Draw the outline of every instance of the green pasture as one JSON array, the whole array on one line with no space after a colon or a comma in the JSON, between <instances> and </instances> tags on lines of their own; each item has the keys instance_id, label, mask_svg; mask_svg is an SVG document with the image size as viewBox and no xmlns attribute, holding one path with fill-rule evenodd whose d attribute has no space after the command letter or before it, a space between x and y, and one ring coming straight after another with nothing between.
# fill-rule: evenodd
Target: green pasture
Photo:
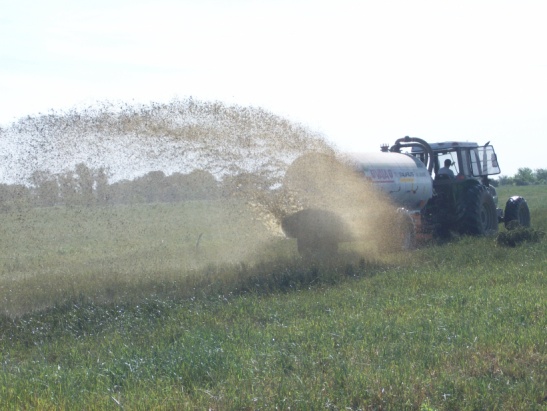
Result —
<instances>
[{"instance_id":1,"label":"green pasture","mask_svg":"<svg viewBox=\"0 0 547 411\"><path fill-rule=\"evenodd\" d=\"M214 201L193 201L184 203L146 204L127 206L65 208L61 207L34 208L19 212L0 214L0 225L2 232L0 239L0 312L10 315L16 315L48 306L61 300L84 294L95 299L106 301L131 298L141 290L148 295L151 282L157 285L158 280L175 282L203 267L243 261L253 261L257 252L266 253L272 236L243 203L235 200Z\"/></svg>"},{"instance_id":2,"label":"green pasture","mask_svg":"<svg viewBox=\"0 0 547 411\"><path fill-rule=\"evenodd\" d=\"M86 208L42 208L0 214L2 230L0 272L0 409L74 409L319 410L547 410L547 248L544 242L522 244L514 248L499 246L493 238L457 238L448 243L424 247L417 250L367 258L349 249L336 260L317 263L302 262L295 254L295 242L274 236L241 203L194 202L190 203ZM547 231L547 186L499 188L500 204L510 195L521 194L528 199L534 228Z\"/></svg>"}]
</instances>

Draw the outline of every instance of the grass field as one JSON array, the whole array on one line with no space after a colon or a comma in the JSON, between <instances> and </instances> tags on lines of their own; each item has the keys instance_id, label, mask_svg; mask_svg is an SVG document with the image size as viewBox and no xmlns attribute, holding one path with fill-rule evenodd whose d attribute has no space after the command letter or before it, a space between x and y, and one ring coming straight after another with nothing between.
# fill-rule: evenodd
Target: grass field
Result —
<instances>
[{"instance_id":1,"label":"grass field","mask_svg":"<svg viewBox=\"0 0 547 411\"><path fill-rule=\"evenodd\" d=\"M143 289L143 295L149 295L151 287L165 281L174 282L207 266L244 261L252 262L255 254L269 242L271 236L241 202L220 200L146 205L72 208L56 207L28 209L23 213L0 214L2 233L0 244L3 255L0 264L0 312L13 316L49 306L63 299L76 297L82 293L99 301L126 300Z\"/></svg>"},{"instance_id":2,"label":"grass field","mask_svg":"<svg viewBox=\"0 0 547 411\"><path fill-rule=\"evenodd\" d=\"M0 281L1 409L266 409L521 410L547 410L547 294L546 285L547 249L545 242L526 243L514 248L498 246L493 238L460 238L446 244L366 260L350 251L335 261L308 264L295 257L294 242L273 237L238 204L196 203L84 209L45 208L0 215L2 230ZM500 202L516 192L527 197L534 227L547 231L547 186L500 188Z\"/></svg>"}]
</instances>

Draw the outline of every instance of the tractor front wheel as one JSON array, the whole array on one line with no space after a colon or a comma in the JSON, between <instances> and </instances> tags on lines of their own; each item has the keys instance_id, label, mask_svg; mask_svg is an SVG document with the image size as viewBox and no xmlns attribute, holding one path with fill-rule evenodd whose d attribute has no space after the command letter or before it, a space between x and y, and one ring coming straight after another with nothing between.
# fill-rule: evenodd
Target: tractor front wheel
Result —
<instances>
[{"instance_id":1,"label":"tractor front wheel","mask_svg":"<svg viewBox=\"0 0 547 411\"><path fill-rule=\"evenodd\" d=\"M520 226L525 227L530 227L531 222L530 213L527 202L523 197L517 196L513 196L507 201L505 209L504 218L504 223L506 228L510 227L516 223Z\"/></svg>"}]
</instances>

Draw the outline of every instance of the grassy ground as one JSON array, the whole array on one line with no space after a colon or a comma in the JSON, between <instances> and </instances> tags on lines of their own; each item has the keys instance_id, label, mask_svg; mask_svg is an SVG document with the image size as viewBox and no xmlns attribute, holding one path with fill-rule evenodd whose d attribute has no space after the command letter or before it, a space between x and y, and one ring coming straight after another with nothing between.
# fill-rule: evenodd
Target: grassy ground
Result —
<instances>
[{"instance_id":1,"label":"grassy ground","mask_svg":"<svg viewBox=\"0 0 547 411\"><path fill-rule=\"evenodd\" d=\"M151 286L157 285L158 281L175 281L205 266L253 260L257 252L262 253L271 236L241 202L224 200L220 201L200 201L171 204L76 208L37 208L19 212L0 214L1 235L0 240L0 311L8 315L16 315L46 307L63 299L76 297L81 293L100 301L125 300L142 288L147 295Z\"/></svg>"},{"instance_id":2,"label":"grassy ground","mask_svg":"<svg viewBox=\"0 0 547 411\"><path fill-rule=\"evenodd\" d=\"M3 231L26 221L30 231L2 239L5 253L0 279L4 315L0 317L0 409L272 409L547 410L547 291L545 287L546 243L528 243L512 248L498 246L493 238L464 238L440 245L369 261L351 252L327 263L307 264L293 257L292 242L271 241L255 255L263 260L262 264L223 262L216 254L232 245L239 254L229 229L217 225L217 236L195 247L202 229L198 217L185 221L188 243L170 243L181 237L173 218L181 218L179 206L163 205L150 209L100 211L101 218L78 218L78 210L33 210L17 224L16 217L3 215ZM534 226L547 229L547 189L543 186L499 190L501 202L517 192L528 198ZM202 249L217 264L185 266L178 258ZM58 233L55 212L67 216L80 229ZM244 218L251 233L248 238L264 239L262 230ZM117 230L109 230L104 213L114 213ZM84 235L104 230L107 244ZM187 215L199 215L204 206L193 207ZM49 234L50 242L33 240L32 231L37 238ZM45 278L49 284L38 285L37 278ZM117 275L109 286L100 285Z\"/></svg>"}]
</instances>

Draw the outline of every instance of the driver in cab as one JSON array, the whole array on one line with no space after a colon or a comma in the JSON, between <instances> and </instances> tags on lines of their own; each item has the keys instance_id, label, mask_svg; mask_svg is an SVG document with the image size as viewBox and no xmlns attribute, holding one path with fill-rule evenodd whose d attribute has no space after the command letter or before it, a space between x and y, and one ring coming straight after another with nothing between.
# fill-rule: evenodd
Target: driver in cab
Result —
<instances>
[{"instance_id":1,"label":"driver in cab","mask_svg":"<svg viewBox=\"0 0 547 411\"><path fill-rule=\"evenodd\" d=\"M447 176L452 179L456 177L454 173L450 168L451 164L452 166L452 162L449 158L444 161L444 167L440 168L437 173L437 176Z\"/></svg>"}]
</instances>

